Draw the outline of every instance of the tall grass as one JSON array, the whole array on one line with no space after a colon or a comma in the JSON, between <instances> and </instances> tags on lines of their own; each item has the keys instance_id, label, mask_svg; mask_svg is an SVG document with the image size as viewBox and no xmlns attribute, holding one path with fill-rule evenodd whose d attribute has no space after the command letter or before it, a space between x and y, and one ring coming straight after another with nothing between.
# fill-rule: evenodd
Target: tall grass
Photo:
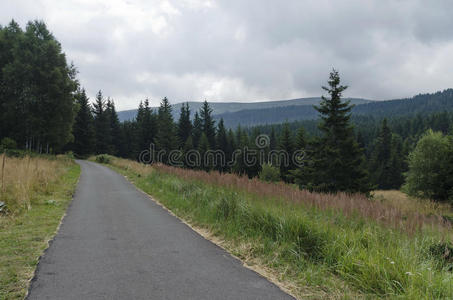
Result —
<instances>
[{"instance_id":1,"label":"tall grass","mask_svg":"<svg viewBox=\"0 0 453 300\"><path fill-rule=\"evenodd\" d=\"M65 172L65 169L72 161L63 157L57 158L34 157L28 156L20 158L14 157L7 157L4 153L0 160L0 186L0 201L5 202L9 212L14 214L22 211L31 209L36 195L41 194L49 194L51 191L51 183Z\"/></svg>"},{"instance_id":2,"label":"tall grass","mask_svg":"<svg viewBox=\"0 0 453 300\"><path fill-rule=\"evenodd\" d=\"M262 264L294 283L295 294L301 297L328 298L343 297L345 293L367 297L398 297L412 299L453 299L453 286L452 261L448 260L443 252L437 253L432 249L448 249L451 231L449 225L436 216L428 216L415 212L402 210L390 203L368 199L359 195L325 195L300 191L291 186L280 184L271 184L227 174L209 173L179 169L161 165L146 166L126 160L114 159L111 164L126 175L145 191L156 197L176 214L191 222L211 229L231 244L234 253L245 258L258 258Z\"/></svg>"}]
</instances>

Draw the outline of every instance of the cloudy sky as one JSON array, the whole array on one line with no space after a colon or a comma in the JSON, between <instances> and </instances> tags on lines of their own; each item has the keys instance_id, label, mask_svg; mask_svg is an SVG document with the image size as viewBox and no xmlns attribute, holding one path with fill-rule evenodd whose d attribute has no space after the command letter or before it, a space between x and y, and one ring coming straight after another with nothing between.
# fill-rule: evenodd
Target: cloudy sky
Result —
<instances>
[{"instance_id":1,"label":"cloudy sky","mask_svg":"<svg viewBox=\"0 0 453 300\"><path fill-rule=\"evenodd\" d=\"M346 96L376 99L389 99L445 89L453 86L453 1L399 0L284 0L142 0L68 0L62 1L40 0L0 0L0 24L5 25L13 18L23 26L30 19L43 19L61 43L69 61L73 61L79 71L79 80L92 98L98 89L115 99L118 109L135 108L140 100L148 97L153 105L157 105L160 98L167 96L173 103L190 100L227 101L252 101L286 99L321 95L321 89L332 67L339 69L344 82L350 86Z\"/></svg>"}]
</instances>

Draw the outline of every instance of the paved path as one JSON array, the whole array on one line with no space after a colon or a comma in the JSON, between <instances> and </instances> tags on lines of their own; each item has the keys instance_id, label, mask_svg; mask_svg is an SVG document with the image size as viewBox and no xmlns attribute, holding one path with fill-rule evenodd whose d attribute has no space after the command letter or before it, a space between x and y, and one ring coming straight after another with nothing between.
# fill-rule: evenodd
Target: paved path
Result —
<instances>
[{"instance_id":1,"label":"paved path","mask_svg":"<svg viewBox=\"0 0 453 300\"><path fill-rule=\"evenodd\" d=\"M82 174L72 203L58 233L43 257L39 264L35 278L32 282L28 299L293 299L271 283L256 273L242 266L240 262L214 244L206 240L139 191L120 175L106 167L90 162L78 161L82 168Z\"/></svg>"}]
</instances>

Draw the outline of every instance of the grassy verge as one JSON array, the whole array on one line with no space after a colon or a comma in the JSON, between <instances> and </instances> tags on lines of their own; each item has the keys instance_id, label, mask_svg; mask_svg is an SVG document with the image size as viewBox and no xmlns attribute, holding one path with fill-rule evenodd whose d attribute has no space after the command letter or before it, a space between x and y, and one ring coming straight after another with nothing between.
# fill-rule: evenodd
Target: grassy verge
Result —
<instances>
[{"instance_id":1,"label":"grassy verge","mask_svg":"<svg viewBox=\"0 0 453 300\"><path fill-rule=\"evenodd\" d=\"M270 185L224 175L169 168L164 166L147 167L130 161L111 158L110 165L127 177L142 190L156 198L174 213L191 224L206 229L222 241L222 245L247 263L258 265L299 298L394 298L417 299L453 299L452 257L448 253L451 230L447 223L433 223L433 219L400 211L394 212L394 205L383 207L381 203L365 203L355 211L347 205L347 216L338 208L339 204L330 201L350 203L344 194L338 198L320 195L304 195L328 203L322 206L288 196L299 193L289 186ZM382 212L388 211L389 221L382 222L372 213L366 211L371 208L375 208ZM355 205L360 205L360 201L371 201L355 199ZM406 227L405 222L419 225Z\"/></svg>"},{"instance_id":2,"label":"grassy verge","mask_svg":"<svg viewBox=\"0 0 453 300\"><path fill-rule=\"evenodd\" d=\"M0 214L0 299L19 299L24 298L31 278L38 262L39 257L48 246L48 241L53 237L71 199L80 173L80 167L70 159L63 157L31 157L23 158L6 158L4 178L5 189L0 192L0 201L7 202L8 214Z\"/></svg>"}]
</instances>

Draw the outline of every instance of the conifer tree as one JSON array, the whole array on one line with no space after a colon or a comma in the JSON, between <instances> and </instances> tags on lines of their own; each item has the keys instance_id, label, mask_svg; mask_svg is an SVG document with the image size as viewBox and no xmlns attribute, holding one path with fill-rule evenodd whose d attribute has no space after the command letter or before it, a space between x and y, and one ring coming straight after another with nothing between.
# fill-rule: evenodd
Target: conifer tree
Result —
<instances>
[{"instance_id":1,"label":"conifer tree","mask_svg":"<svg viewBox=\"0 0 453 300\"><path fill-rule=\"evenodd\" d=\"M106 109L106 100L103 98L102 91L99 91L96 96L95 102L93 104L94 124L96 140L96 147L95 151L97 154L110 153L111 137L110 117Z\"/></svg>"},{"instance_id":2,"label":"conifer tree","mask_svg":"<svg viewBox=\"0 0 453 300\"><path fill-rule=\"evenodd\" d=\"M158 110L158 129L156 141L156 146L158 151L163 151L162 162L164 163L168 163L168 158L170 151L175 150L177 147L176 135L175 126L172 115L172 108L167 98L166 97L162 99L160 106Z\"/></svg>"},{"instance_id":3,"label":"conifer tree","mask_svg":"<svg viewBox=\"0 0 453 300\"><path fill-rule=\"evenodd\" d=\"M201 126L202 132L205 133L205 134L207 138L211 149L215 148L215 122L212 117L212 110L209 105L207 101L205 100L200 110Z\"/></svg>"},{"instance_id":4,"label":"conifer tree","mask_svg":"<svg viewBox=\"0 0 453 300\"><path fill-rule=\"evenodd\" d=\"M199 116L198 112L195 112L193 126L192 134L193 144L194 148L198 148L198 144L200 140L202 133L203 133L202 128L202 122Z\"/></svg>"},{"instance_id":5,"label":"conifer tree","mask_svg":"<svg viewBox=\"0 0 453 300\"><path fill-rule=\"evenodd\" d=\"M190 110L189 105L188 103L184 104L184 102L181 107L180 118L179 116L178 127L178 137L179 147L182 148L189 137L191 136L192 132L192 123L190 119Z\"/></svg>"},{"instance_id":6,"label":"conifer tree","mask_svg":"<svg viewBox=\"0 0 453 300\"><path fill-rule=\"evenodd\" d=\"M73 127L73 132L74 138L73 149L76 154L81 157L85 157L90 154L94 153L95 147L95 135L93 121L94 123L93 117L91 111L91 106L89 103L88 98L84 89L78 91L75 98L78 106L78 110Z\"/></svg>"},{"instance_id":7,"label":"conifer tree","mask_svg":"<svg viewBox=\"0 0 453 300\"><path fill-rule=\"evenodd\" d=\"M279 145L279 149L284 151L286 157L285 161L283 160L279 161L280 167L280 174L283 181L287 182L291 182L292 178L289 171L294 169L294 164L292 158L295 148L293 138L289 126L289 124L285 121L282 132L280 136Z\"/></svg>"},{"instance_id":8,"label":"conifer tree","mask_svg":"<svg viewBox=\"0 0 453 300\"><path fill-rule=\"evenodd\" d=\"M108 98L106 105L106 112L108 115L108 120L109 118L111 137L111 142L109 146L110 150L109 151L110 154L117 155L121 152L123 144L123 138L120 125L119 119L116 110L115 105L113 100L109 99Z\"/></svg>"},{"instance_id":9,"label":"conifer tree","mask_svg":"<svg viewBox=\"0 0 453 300\"><path fill-rule=\"evenodd\" d=\"M210 150L209 142L205 133L203 132L200 139L198 147L198 151L199 151L201 157L201 161L200 168L206 171L209 171L212 167L211 163L210 161L206 161L206 153L209 149Z\"/></svg>"},{"instance_id":10,"label":"conifer tree","mask_svg":"<svg viewBox=\"0 0 453 300\"><path fill-rule=\"evenodd\" d=\"M314 108L320 113L321 119L319 126L322 136L316 144L316 150L314 153L314 170L311 180L311 186L314 190L324 192L335 192L339 191L352 192L359 192L368 194L371 188L366 171L363 167L364 156L355 138L353 128L350 122L350 112L352 108L349 101L345 102L341 101L342 93L347 87L340 84L340 77L338 71L334 70L331 73L328 81L329 87L322 88L329 93L329 99L323 96L320 105Z\"/></svg>"},{"instance_id":11,"label":"conifer tree","mask_svg":"<svg viewBox=\"0 0 453 300\"><path fill-rule=\"evenodd\" d=\"M217 149L221 150L223 152L225 159L225 161L229 161L231 157L230 148L228 141L228 138L223 119L221 119L218 124L217 134L216 137L216 141ZM220 162L217 162L218 170L220 171L224 171L226 170L226 166L222 166L221 167Z\"/></svg>"}]
</instances>

